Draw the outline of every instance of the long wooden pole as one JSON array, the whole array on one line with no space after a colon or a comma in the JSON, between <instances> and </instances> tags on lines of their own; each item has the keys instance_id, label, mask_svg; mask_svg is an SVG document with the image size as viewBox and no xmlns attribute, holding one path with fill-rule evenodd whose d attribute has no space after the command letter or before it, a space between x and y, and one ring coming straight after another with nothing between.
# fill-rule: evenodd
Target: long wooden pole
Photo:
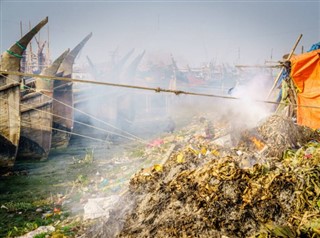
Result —
<instances>
[{"instance_id":1,"label":"long wooden pole","mask_svg":"<svg viewBox=\"0 0 320 238\"><path fill-rule=\"evenodd\" d=\"M279 73L276 78L272 87L270 90L266 99L269 99L270 96L277 84L285 68L286 67L282 67ZM290 53L286 60L290 60L297 46L303 35L301 33L297 40Z\"/></svg>"},{"instance_id":2,"label":"long wooden pole","mask_svg":"<svg viewBox=\"0 0 320 238\"><path fill-rule=\"evenodd\" d=\"M235 65L236 68L279 68L283 65L280 64L276 64L278 65Z\"/></svg>"},{"instance_id":3,"label":"long wooden pole","mask_svg":"<svg viewBox=\"0 0 320 238\"><path fill-rule=\"evenodd\" d=\"M0 70L0 75L7 77L7 75L14 75L30 77L43 78L49 80L60 80L69 82L88 83L90 84L101 85L119 87L135 89L146 90L153 91L157 93L164 92L169 93L173 93L177 95L186 94L184 95L202 96L206 97L219 98L235 100L239 100L241 98L237 97L212 94L200 93L194 92L177 90L163 89L159 87L156 88L140 86L132 85L120 84L112 83L97 81L90 80L78 79L63 77L40 75L26 73L14 71L6 71ZM255 102L266 103L271 104L275 104L279 105L280 104L287 105L286 103L264 100L257 100L256 98ZM298 106L301 107L312 108L316 108L320 109L320 106L300 105ZM289 104L293 106L297 106L299 105L293 104Z\"/></svg>"}]
</instances>

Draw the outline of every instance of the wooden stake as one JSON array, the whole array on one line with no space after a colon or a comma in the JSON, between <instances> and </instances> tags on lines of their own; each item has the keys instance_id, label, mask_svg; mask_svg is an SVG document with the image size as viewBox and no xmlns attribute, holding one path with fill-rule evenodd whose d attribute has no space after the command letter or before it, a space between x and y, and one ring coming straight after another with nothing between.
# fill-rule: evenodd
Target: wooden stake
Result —
<instances>
[{"instance_id":1,"label":"wooden stake","mask_svg":"<svg viewBox=\"0 0 320 238\"><path fill-rule=\"evenodd\" d=\"M278 82L285 68L286 67L282 67L279 73L276 78L272 87L268 94L267 98L265 99L268 99L276 86L276 85ZM290 53L286 60L290 60L290 59L292 56L297 46L303 35L301 33L297 40Z\"/></svg>"}]
</instances>

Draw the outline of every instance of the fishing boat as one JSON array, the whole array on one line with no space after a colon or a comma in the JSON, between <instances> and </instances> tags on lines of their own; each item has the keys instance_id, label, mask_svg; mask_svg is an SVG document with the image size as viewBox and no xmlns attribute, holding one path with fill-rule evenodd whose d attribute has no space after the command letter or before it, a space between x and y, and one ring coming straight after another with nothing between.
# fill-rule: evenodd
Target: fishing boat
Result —
<instances>
[{"instance_id":1,"label":"fishing boat","mask_svg":"<svg viewBox=\"0 0 320 238\"><path fill-rule=\"evenodd\" d=\"M21 78L20 76L1 73L0 78L0 107L1 111L0 118L0 168L5 168L12 167L14 164L18 149L20 134L20 125L21 121L20 112L20 84ZM0 61L0 71L20 71L20 64L23 53L31 40L48 21L48 17L47 17L39 23L6 51L2 55Z\"/></svg>"},{"instance_id":2,"label":"fishing boat","mask_svg":"<svg viewBox=\"0 0 320 238\"><path fill-rule=\"evenodd\" d=\"M42 78L35 78L36 91L22 96L21 101L21 131L17 159L36 159L43 160L47 159L50 151L52 135L52 120L53 116L52 112L53 80L50 80ZM40 75L51 76L55 76L62 62L70 51L67 50L53 62L53 64L43 70Z\"/></svg>"},{"instance_id":3,"label":"fishing boat","mask_svg":"<svg viewBox=\"0 0 320 238\"><path fill-rule=\"evenodd\" d=\"M65 148L68 146L74 124L73 122L74 118L73 103L74 103L73 86L72 82L68 82L60 80L55 80L53 87L54 87L53 94L54 101L53 102L53 125L51 149L60 149ZM91 37L93 33L90 33L72 50L68 54L63 61L57 72L58 75L67 78L72 78L73 66L76 57L80 51Z\"/></svg>"},{"instance_id":4,"label":"fishing boat","mask_svg":"<svg viewBox=\"0 0 320 238\"><path fill-rule=\"evenodd\" d=\"M121 90L118 95L116 104L117 108L117 121L119 125L118 126L122 129L127 130L132 124L134 120L136 115L135 106L136 94L131 92L128 90ZM123 82L126 84L135 83L136 76L139 64L140 64L145 54L145 51L144 51L136 57L131 63L128 67L125 73Z\"/></svg>"},{"instance_id":5,"label":"fishing boat","mask_svg":"<svg viewBox=\"0 0 320 238\"><path fill-rule=\"evenodd\" d=\"M91 127L81 125L77 125L75 129L78 133L76 134L84 134L96 137L104 137L107 132L118 134L127 129L131 126L134 120L135 114L134 101L135 103L135 94L129 90L116 88L93 86L86 86L76 89L74 96L75 118L79 121L83 123L95 126L98 129L93 131ZM109 82L124 84L132 83L136 77L137 69L143 58L145 51L138 55L128 66L126 70L124 70L125 65L134 51L134 49L132 49L114 65L111 71L104 79L107 78ZM94 66L94 65L88 57L87 58L95 79L98 79L98 71Z\"/></svg>"}]
</instances>

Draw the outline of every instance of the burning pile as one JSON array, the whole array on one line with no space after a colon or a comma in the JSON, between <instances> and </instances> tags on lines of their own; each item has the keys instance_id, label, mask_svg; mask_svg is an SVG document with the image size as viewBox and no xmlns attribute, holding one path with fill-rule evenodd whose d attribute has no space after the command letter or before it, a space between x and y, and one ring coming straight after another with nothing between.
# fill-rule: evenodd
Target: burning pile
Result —
<instances>
[{"instance_id":1,"label":"burning pile","mask_svg":"<svg viewBox=\"0 0 320 238\"><path fill-rule=\"evenodd\" d=\"M292 122L277 116L272 116L256 129L244 132L238 146L234 148L225 148L215 145L213 141L199 140L180 145L164 164L154 166L148 171L142 170L132 178L129 192L124 196L124 200L132 200L133 208L126 217L123 227L112 233L106 231L120 216L115 212L112 220L108 220L104 226L104 235L123 237L294 237L315 237L320 235L320 147L318 134L310 129L298 126Z\"/></svg>"},{"instance_id":2,"label":"burning pile","mask_svg":"<svg viewBox=\"0 0 320 238\"><path fill-rule=\"evenodd\" d=\"M269 147L265 155L269 157L272 156L281 157L284 151L290 148L298 148L312 139L317 138L317 134L312 130L308 127L298 126L291 120L287 119L277 116L270 116L258 129L259 133L267 143Z\"/></svg>"}]
</instances>

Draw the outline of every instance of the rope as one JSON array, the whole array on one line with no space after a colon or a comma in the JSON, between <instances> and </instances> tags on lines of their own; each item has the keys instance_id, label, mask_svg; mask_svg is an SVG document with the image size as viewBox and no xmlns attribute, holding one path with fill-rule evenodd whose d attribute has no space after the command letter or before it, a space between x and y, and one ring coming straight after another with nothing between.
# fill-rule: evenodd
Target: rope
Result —
<instances>
[{"instance_id":1,"label":"rope","mask_svg":"<svg viewBox=\"0 0 320 238\"><path fill-rule=\"evenodd\" d=\"M57 131L62 132L64 132L71 135L75 135L81 137L93 140L105 143L109 145L111 144L111 142L88 136L79 134L78 133L70 132L56 128L48 126L46 126L41 124L38 126L41 126L43 128ZM30 122L26 121L24 121L24 124L29 124L28 128L32 128L32 124Z\"/></svg>"},{"instance_id":2,"label":"rope","mask_svg":"<svg viewBox=\"0 0 320 238\"><path fill-rule=\"evenodd\" d=\"M36 108L32 108L32 110L39 111L43 112L44 113L59 117L60 118L75 122L76 123L89 127L95 129L111 134L117 135L124 138L134 141L138 141L137 140L129 137L127 137L123 135L116 133L100 128L84 123L80 122L81 121L74 120L67 118L66 118L62 116L56 115L50 112L42 110ZM51 127L51 129L55 129L60 131L63 132L70 133L70 132ZM8 104L10 108L14 109L16 111L20 111L15 108L10 105L12 104ZM3 100L9 102L9 100L4 98L0 97L0 100ZM34 105L36 106L37 104L30 103L27 105ZM139 142L145 144L149 144L146 142L139 141ZM80 134L74 133L74 135L79 135L80 137ZM82 137L85 137L83 134ZM23 121L21 122L25 122L27 121Z\"/></svg>"},{"instance_id":3,"label":"rope","mask_svg":"<svg viewBox=\"0 0 320 238\"><path fill-rule=\"evenodd\" d=\"M114 126L113 125L102 120L97 118L90 114L82 111L74 107L60 101L56 99L52 98L47 95L46 95L41 92L39 92L43 95L65 106L74 110L91 118L108 126L134 138L144 144L148 144L148 142L132 134ZM113 132L109 131L110 134L112 134L128 139L133 140L133 139L115 132ZM74 120L62 117L58 115L52 114L55 116L59 117L75 122ZM42 76L40 75L35 75L35 77L42 78L37 76ZM28 88L34 90L33 88L26 86ZM19 73L15 75L20 75L20 74L20 72L16 72ZM85 125L89 126L88 124L82 123ZM7 76L3 75L2 76L7 78ZM3 72L8 72L6 71L0 71ZM9 71L8 74L11 74ZM50 75L49 77L51 77ZM18 82L17 80L16 82Z\"/></svg>"},{"instance_id":4,"label":"rope","mask_svg":"<svg viewBox=\"0 0 320 238\"><path fill-rule=\"evenodd\" d=\"M123 132L128 135L143 143L148 144L146 141L141 138L138 137L117 127L98 118L97 118L90 114L80 110L74 107L70 107L69 105L69 107L78 112L82 113L82 114L90 117L91 118L95 119L95 120L104 124L111 127L112 128L121 131L119 132ZM115 133L113 133L113 134L121 136L121 134Z\"/></svg>"},{"instance_id":5,"label":"rope","mask_svg":"<svg viewBox=\"0 0 320 238\"><path fill-rule=\"evenodd\" d=\"M141 138L138 137L130 133L119 128L94 116L91 114L85 112L67 104L55 99L50 97L46 95L48 97L65 106L69 108L73 109L73 110L78 112L89 117L110 127L126 134L145 144L149 144L146 141ZM124 137L125 138L129 139L129 138L122 135L118 133L112 132L112 134ZM73 120L69 119L70 120L72 121Z\"/></svg>"},{"instance_id":6,"label":"rope","mask_svg":"<svg viewBox=\"0 0 320 238\"><path fill-rule=\"evenodd\" d=\"M82 125L98 130L102 131L107 133L116 135L130 140L136 141L136 139L131 138L117 133L106 130L102 128L101 128L91 125L75 120L70 119L59 115L57 115L51 112L46 111L36 108L32 108L32 110L44 112L44 113L64 119L69 120L67 121L72 121L81 125ZM30 103L27 105L32 105L36 106L37 104ZM139 141L140 142L144 144L148 144L147 142ZM0 98L0 99L4 99L2 98ZM4 100L6 100L5 98ZM65 132L67 132L66 130Z\"/></svg>"},{"instance_id":7,"label":"rope","mask_svg":"<svg viewBox=\"0 0 320 238\"><path fill-rule=\"evenodd\" d=\"M47 129L54 130L67 133L73 135L90 139L97 141L103 142L108 144L112 144L110 143L112 142L106 141L92 137L90 137L85 135L77 134L79 133L70 132L63 130L48 126L46 126L42 124L40 124L40 126ZM21 123L23 123L31 125L29 128L32 128L32 126L28 121L21 121ZM39 109L35 109L34 107L34 110L43 111L41 112L50 113ZM0 97L0 101L1 100L9 101L7 99L3 98ZM10 107L14 109L10 104L8 104L9 106ZM15 110L18 111L20 110ZM51 114L53 115L52 112ZM38 123L37 125L39 125ZM130 139L129 137L128 139Z\"/></svg>"}]
</instances>

